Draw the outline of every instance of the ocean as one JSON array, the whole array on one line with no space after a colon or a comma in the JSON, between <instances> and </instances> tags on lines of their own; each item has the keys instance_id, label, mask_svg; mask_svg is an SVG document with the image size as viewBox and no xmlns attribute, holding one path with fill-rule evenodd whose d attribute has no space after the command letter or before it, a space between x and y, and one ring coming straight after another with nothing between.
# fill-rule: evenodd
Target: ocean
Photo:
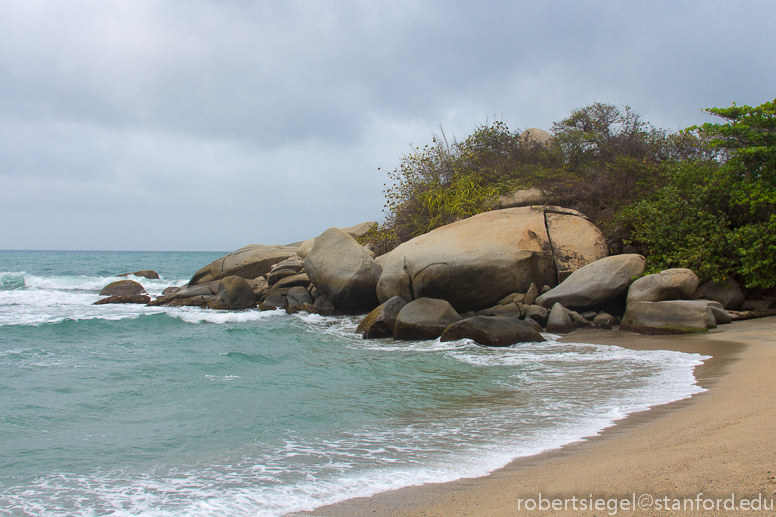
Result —
<instances>
[{"instance_id":1,"label":"ocean","mask_svg":"<svg viewBox=\"0 0 776 517\"><path fill-rule=\"evenodd\" d=\"M0 251L0 516L276 516L400 487L484 475L516 458L559 447L596 434L635 411L688 397L702 390L692 373L705 357L670 351L634 351L614 346L562 342L547 334L548 341L490 350L470 342L363 340L354 332L360 317L335 317L256 310L235 312L125 305L92 306L100 289L123 273L145 269L159 271L162 280L137 279L152 296L169 286L185 284L195 271L225 253Z\"/></svg>"}]
</instances>

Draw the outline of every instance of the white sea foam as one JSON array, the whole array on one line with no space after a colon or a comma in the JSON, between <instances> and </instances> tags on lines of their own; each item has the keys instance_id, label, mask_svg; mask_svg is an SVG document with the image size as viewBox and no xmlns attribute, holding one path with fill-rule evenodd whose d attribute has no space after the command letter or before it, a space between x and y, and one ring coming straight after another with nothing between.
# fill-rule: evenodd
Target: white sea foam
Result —
<instances>
[{"instance_id":1,"label":"white sea foam","mask_svg":"<svg viewBox=\"0 0 776 517\"><path fill-rule=\"evenodd\" d=\"M250 310L237 312L209 310L196 308L183 307L181 308L165 308L165 311L169 316L177 318L185 322L197 324L204 323L220 324L231 323L243 323L263 320L272 317L285 314L285 312L279 310L273 311Z\"/></svg>"}]
</instances>

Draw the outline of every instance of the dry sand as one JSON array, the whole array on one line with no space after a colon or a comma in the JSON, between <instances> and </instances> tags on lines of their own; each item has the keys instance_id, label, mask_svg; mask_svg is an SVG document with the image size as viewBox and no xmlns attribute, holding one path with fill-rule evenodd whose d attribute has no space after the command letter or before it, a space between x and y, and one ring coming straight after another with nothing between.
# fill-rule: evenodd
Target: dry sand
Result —
<instances>
[{"instance_id":1,"label":"dry sand","mask_svg":"<svg viewBox=\"0 0 776 517\"><path fill-rule=\"evenodd\" d=\"M632 415L596 437L547 453L518 460L486 477L402 489L332 505L304 515L333 517L372 516L425 516L610 515L776 515L772 505L776 497L776 316L727 324L705 335L651 337L616 331L580 330L567 337L566 341L614 344L639 349L668 349L714 356L695 371L699 383L709 390L688 399ZM761 511L744 511L738 506L743 498L761 498ZM664 511L666 503L672 508L678 498L685 511ZM609 507L584 510L581 505L594 506L598 498ZM566 505L564 510L547 509L557 497L556 507ZM732 503L731 494L735 495L736 510L728 510ZM609 499L629 500L615 506ZM532 502L544 506L544 511L532 507ZM638 509L633 511L634 494ZM697 503L706 510L697 511Z\"/></svg>"}]
</instances>

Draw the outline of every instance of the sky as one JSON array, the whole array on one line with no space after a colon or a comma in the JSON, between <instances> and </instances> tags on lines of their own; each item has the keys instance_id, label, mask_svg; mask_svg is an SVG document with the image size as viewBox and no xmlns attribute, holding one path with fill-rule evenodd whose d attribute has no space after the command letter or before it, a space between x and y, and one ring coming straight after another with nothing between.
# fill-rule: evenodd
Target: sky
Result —
<instances>
[{"instance_id":1,"label":"sky","mask_svg":"<svg viewBox=\"0 0 776 517\"><path fill-rule=\"evenodd\" d=\"M773 36L776 2L697 0L406 1L80 0L0 0L0 249L230 251L248 244L283 244L315 237L330 226L345 227L369 220L382 221L386 176L414 146L424 146L440 128L461 140L487 121L502 120L513 130L535 127L547 130L574 110L596 102L630 106L654 126L675 130L714 119L700 110L737 104L757 105L776 98L776 40Z\"/></svg>"}]
</instances>

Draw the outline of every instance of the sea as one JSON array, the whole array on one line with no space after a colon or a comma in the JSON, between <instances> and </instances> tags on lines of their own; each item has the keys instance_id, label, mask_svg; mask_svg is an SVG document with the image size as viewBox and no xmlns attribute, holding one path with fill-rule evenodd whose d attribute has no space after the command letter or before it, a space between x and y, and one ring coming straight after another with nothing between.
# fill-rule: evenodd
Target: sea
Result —
<instances>
[{"instance_id":1,"label":"sea","mask_svg":"<svg viewBox=\"0 0 776 517\"><path fill-rule=\"evenodd\" d=\"M533 455L593 436L631 413L703 392L692 372L707 357L670 351L636 351L616 346L563 342L548 333L546 342L491 349L470 342L364 340L355 333L359 316L325 316L254 310L236 312L126 305L95 305L100 289L124 273L153 268L162 279L134 278L154 297L167 287L184 285L196 270L225 254L214 252L0 251L0 516L277 516L401 487L485 475L519 457Z\"/></svg>"}]
</instances>

